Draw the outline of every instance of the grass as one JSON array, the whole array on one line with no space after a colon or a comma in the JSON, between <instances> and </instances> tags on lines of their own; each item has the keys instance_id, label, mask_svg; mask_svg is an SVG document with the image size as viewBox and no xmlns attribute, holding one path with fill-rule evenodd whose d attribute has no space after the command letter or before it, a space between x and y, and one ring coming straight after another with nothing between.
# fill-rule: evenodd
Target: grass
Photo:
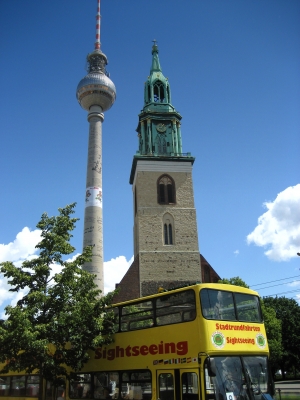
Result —
<instances>
[{"instance_id":1,"label":"grass","mask_svg":"<svg viewBox=\"0 0 300 400\"><path fill-rule=\"evenodd\" d=\"M276 400L299 400L299 394L293 394L281 393L281 398L277 392L276 393Z\"/></svg>"}]
</instances>

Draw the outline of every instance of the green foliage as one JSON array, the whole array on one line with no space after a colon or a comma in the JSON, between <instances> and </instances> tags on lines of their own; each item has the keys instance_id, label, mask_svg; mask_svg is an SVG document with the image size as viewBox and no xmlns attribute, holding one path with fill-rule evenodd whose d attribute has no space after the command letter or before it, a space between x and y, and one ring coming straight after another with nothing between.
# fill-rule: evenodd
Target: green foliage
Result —
<instances>
[{"instance_id":1,"label":"green foliage","mask_svg":"<svg viewBox=\"0 0 300 400\"><path fill-rule=\"evenodd\" d=\"M84 263L90 261L92 256L92 247L86 247L81 255L70 261L64 261L64 256L71 254L75 250L70 242L77 218L70 218L74 211L75 203L59 210L59 216L49 217L45 212L37 226L41 231L41 240L36 247L40 250L36 258L24 261L20 268L9 262L0 263L0 270L8 280L13 292L24 290L26 294L17 303L15 307L10 306L6 307L7 319L0 326L0 361L7 363L1 372L16 371L24 371L29 374L35 371L54 383L59 383L61 376L68 376L69 368L79 371L89 358L88 351L112 341L114 318L114 313L106 310L106 306L111 304L113 293L101 297L92 275L81 268ZM61 272L54 273L53 268L55 264L61 266Z\"/></svg>"},{"instance_id":2,"label":"green foliage","mask_svg":"<svg viewBox=\"0 0 300 400\"><path fill-rule=\"evenodd\" d=\"M273 373L280 368L280 363L282 359L283 353L284 344L282 338L282 322L275 311L273 307L271 307L270 302L266 302L265 299L261 301L261 306L265 325L268 341L270 352L270 359L272 362L273 369ZM250 288L239 276L228 279L222 279L217 283L223 283L230 284L247 288Z\"/></svg>"},{"instance_id":3,"label":"green foliage","mask_svg":"<svg viewBox=\"0 0 300 400\"><path fill-rule=\"evenodd\" d=\"M283 297L267 297L263 299L265 306L273 309L276 315L276 318L280 320L282 325L282 356L277 364L283 372L295 368L299 370L300 368L300 355L299 351L300 347L300 307L295 300ZM284 374L282 378L285 378Z\"/></svg>"},{"instance_id":4,"label":"green foliage","mask_svg":"<svg viewBox=\"0 0 300 400\"><path fill-rule=\"evenodd\" d=\"M239 286L247 288L249 288L249 287L241 278L237 276L238 277L233 277L229 279L225 278L222 279L218 281L218 283L227 284L236 285L234 286Z\"/></svg>"},{"instance_id":5,"label":"green foliage","mask_svg":"<svg viewBox=\"0 0 300 400\"><path fill-rule=\"evenodd\" d=\"M273 370L273 374L279 368L278 366L282 356L283 351L282 342L282 325L280 319L277 318L275 310L271 307L267 306L264 301L261 301L261 306L267 335L270 352L270 359L272 364Z\"/></svg>"}]
</instances>

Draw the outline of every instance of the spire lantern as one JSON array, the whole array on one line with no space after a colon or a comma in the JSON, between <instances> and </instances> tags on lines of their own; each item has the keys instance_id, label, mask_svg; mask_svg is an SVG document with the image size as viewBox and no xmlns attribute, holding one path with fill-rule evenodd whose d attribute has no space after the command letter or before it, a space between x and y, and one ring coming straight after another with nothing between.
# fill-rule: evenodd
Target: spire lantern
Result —
<instances>
[{"instance_id":1,"label":"spire lantern","mask_svg":"<svg viewBox=\"0 0 300 400\"><path fill-rule=\"evenodd\" d=\"M157 44L155 40L154 39L154 44L152 47L152 64L150 72L151 75L154 72L162 72L159 60L158 53L159 52Z\"/></svg>"},{"instance_id":2,"label":"spire lantern","mask_svg":"<svg viewBox=\"0 0 300 400\"><path fill-rule=\"evenodd\" d=\"M182 117L175 109L171 101L171 91L169 81L163 74L158 55L159 52L157 43L155 39L152 48L152 61L150 73L145 83L144 90L144 106L139 116L139 122L136 131L138 132L139 148L134 158L130 178L130 183L133 182L136 167L138 160L145 159L154 161L158 159L163 160L189 161L194 162L194 158L188 153L184 154L182 149L181 126L180 122Z\"/></svg>"}]
</instances>

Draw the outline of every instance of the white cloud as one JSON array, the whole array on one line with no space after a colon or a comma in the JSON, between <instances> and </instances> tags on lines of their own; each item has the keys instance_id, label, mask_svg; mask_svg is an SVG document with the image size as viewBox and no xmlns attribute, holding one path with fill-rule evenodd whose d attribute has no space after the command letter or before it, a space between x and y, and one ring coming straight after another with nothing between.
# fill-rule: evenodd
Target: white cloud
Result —
<instances>
[{"instance_id":1,"label":"white cloud","mask_svg":"<svg viewBox=\"0 0 300 400\"><path fill-rule=\"evenodd\" d=\"M255 245L267 248L264 254L270 259L276 261L287 261L294 257L298 257L296 253L300 251L300 184L292 186L279 193L273 202L265 202L264 207L268 210L258 218L258 224L254 230L247 236L247 240L248 244L254 243Z\"/></svg>"},{"instance_id":2,"label":"white cloud","mask_svg":"<svg viewBox=\"0 0 300 400\"><path fill-rule=\"evenodd\" d=\"M286 285L289 285L287 286L295 287L300 286L300 280L296 280L290 283Z\"/></svg>"},{"instance_id":3,"label":"white cloud","mask_svg":"<svg viewBox=\"0 0 300 400\"><path fill-rule=\"evenodd\" d=\"M236 255L240 254L239 253L239 250L235 250L234 253Z\"/></svg>"},{"instance_id":4,"label":"white cloud","mask_svg":"<svg viewBox=\"0 0 300 400\"><path fill-rule=\"evenodd\" d=\"M107 293L113 291L115 288L115 284L120 282L123 277L127 271L133 261L133 257L128 261L127 261L125 256L120 256L109 260L111 261L104 262L104 292Z\"/></svg>"},{"instance_id":5,"label":"white cloud","mask_svg":"<svg viewBox=\"0 0 300 400\"><path fill-rule=\"evenodd\" d=\"M15 262L21 259L24 260L36 253L37 249L35 249L36 244L40 241L40 230L36 229L37 230L30 231L28 227L24 227L22 231L17 234L16 239L12 242L8 244L0 244L0 262L9 261Z\"/></svg>"},{"instance_id":6,"label":"white cloud","mask_svg":"<svg viewBox=\"0 0 300 400\"><path fill-rule=\"evenodd\" d=\"M0 244L0 262L8 261L12 261L17 267L21 267L22 262L25 260L31 259L37 256L38 249L34 248L40 242L40 230L35 230L31 231L26 226L22 231L18 233L15 240L8 244ZM128 262L124 256L120 256L104 262L105 294L115 289L115 284L120 282L127 271L133 260L133 256ZM10 287L7 282L6 278L0 275L0 306L4 307L6 304L16 305L17 301L21 299L25 293L23 290L18 293L8 291ZM61 266L53 263L51 276L61 271ZM6 318L2 308L0 311L0 318ZM72 261L79 255L76 254L66 261Z\"/></svg>"},{"instance_id":7,"label":"white cloud","mask_svg":"<svg viewBox=\"0 0 300 400\"><path fill-rule=\"evenodd\" d=\"M17 267L21 266L22 260L35 258L37 250L35 247L40 240L40 233L41 231L37 229L32 231L27 227L24 227L22 231L17 234L16 239L12 242L8 244L0 244L0 262L9 261L13 262ZM0 306L4 303L8 303L10 300L11 305L15 305L18 300L24 296L23 290L18 293L12 292L9 291L10 287L7 282L6 278L1 275L0 286Z\"/></svg>"}]
</instances>

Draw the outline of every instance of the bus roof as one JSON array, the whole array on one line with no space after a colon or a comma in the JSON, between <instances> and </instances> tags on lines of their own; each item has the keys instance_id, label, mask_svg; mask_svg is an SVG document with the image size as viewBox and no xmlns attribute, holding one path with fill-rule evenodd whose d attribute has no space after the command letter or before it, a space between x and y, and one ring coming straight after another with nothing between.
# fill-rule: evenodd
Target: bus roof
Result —
<instances>
[{"instance_id":1,"label":"bus roof","mask_svg":"<svg viewBox=\"0 0 300 400\"><path fill-rule=\"evenodd\" d=\"M136 301L145 301L153 299L159 296L167 296L171 294L189 289L195 289L200 290L205 288L210 289L220 290L241 293L245 293L254 295L259 296L257 292L251 289L240 286L228 284L216 283L200 283L195 285L186 286L158 293L144 297L136 298L122 302L114 303L113 306L117 306L129 304Z\"/></svg>"}]
</instances>

